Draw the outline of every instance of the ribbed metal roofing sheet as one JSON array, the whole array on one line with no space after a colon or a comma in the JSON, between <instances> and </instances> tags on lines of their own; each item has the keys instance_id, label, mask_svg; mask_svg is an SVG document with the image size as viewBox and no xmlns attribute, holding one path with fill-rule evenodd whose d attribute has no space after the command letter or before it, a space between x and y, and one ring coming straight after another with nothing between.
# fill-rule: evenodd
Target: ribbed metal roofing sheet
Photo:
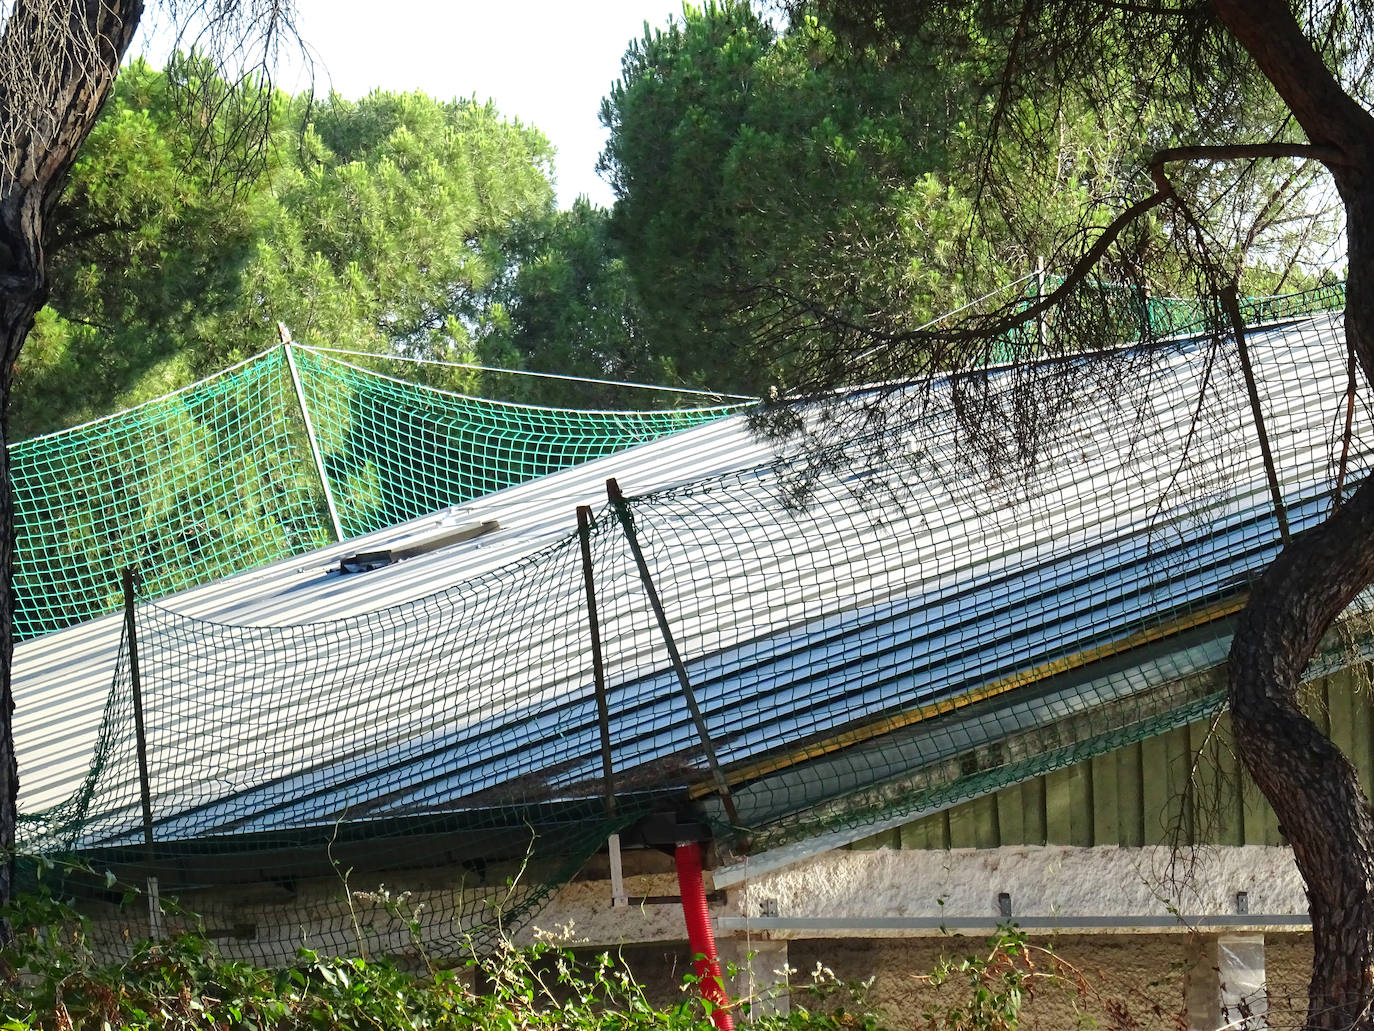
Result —
<instances>
[{"instance_id":1,"label":"ribbed metal roofing sheet","mask_svg":"<svg viewBox=\"0 0 1374 1031\"><path fill-rule=\"evenodd\" d=\"M605 503L605 479L618 476L635 491L655 490L768 459L768 448L753 440L742 418L731 418L638 446L604 460L569 469L437 513L163 599L163 605L203 619L239 624L316 622L376 610L420 598L526 557L569 533L575 525L575 507ZM35 812L63 801L86 775L115 671L123 623L122 613L114 615L17 644L15 650L13 690L17 701L13 730L20 764L20 812ZM470 542L358 576L342 577L337 570L343 556L400 546L443 529L495 519L502 528Z\"/></svg>"}]
</instances>

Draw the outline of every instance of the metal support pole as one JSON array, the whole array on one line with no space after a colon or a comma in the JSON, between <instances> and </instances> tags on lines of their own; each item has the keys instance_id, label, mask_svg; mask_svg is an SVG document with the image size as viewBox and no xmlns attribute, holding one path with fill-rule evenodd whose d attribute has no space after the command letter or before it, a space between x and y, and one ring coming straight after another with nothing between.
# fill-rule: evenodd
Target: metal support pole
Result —
<instances>
[{"instance_id":1,"label":"metal support pole","mask_svg":"<svg viewBox=\"0 0 1374 1031\"><path fill-rule=\"evenodd\" d=\"M612 477L606 484L608 496L621 522L637 566L639 575L653 610L672 665L703 746L716 788L731 824L739 827L739 817L726 780L721 769L693 688L673 635L635 531L631 514L616 480Z\"/></svg>"},{"instance_id":2,"label":"metal support pole","mask_svg":"<svg viewBox=\"0 0 1374 1031\"><path fill-rule=\"evenodd\" d=\"M614 814L616 805L612 751L609 723L609 709L606 691L602 645L596 603L590 542L592 512L589 506L579 506L577 510L578 530L582 558L593 668L593 678L601 743L605 808L608 815Z\"/></svg>"},{"instance_id":3,"label":"metal support pole","mask_svg":"<svg viewBox=\"0 0 1374 1031\"><path fill-rule=\"evenodd\" d=\"M609 723L609 709L605 683L603 655L595 594L590 538L592 512L590 506L578 506L577 511L579 540L581 549L593 666L593 677L602 753L603 780L605 795L605 807L608 817L615 813L616 805L612 751ZM624 884L620 836L612 832L607 841L610 867L613 908L629 906Z\"/></svg>"},{"instance_id":4,"label":"metal support pole","mask_svg":"<svg viewBox=\"0 0 1374 1031\"><path fill-rule=\"evenodd\" d=\"M1232 281L1221 293L1221 304L1231 324L1245 381L1255 428L1282 543L1286 546L1291 538L1285 505L1263 416L1263 412L1247 344L1244 321L1239 305L1237 284Z\"/></svg>"},{"instance_id":5,"label":"metal support pole","mask_svg":"<svg viewBox=\"0 0 1374 1031\"><path fill-rule=\"evenodd\" d=\"M136 626L135 568L125 567L122 584L124 597L126 647L129 660L130 679L136 739L136 752L139 776L145 859L151 865L154 845L150 780ZM151 938L162 938L162 920L157 878L149 874L148 879L149 918Z\"/></svg>"},{"instance_id":6,"label":"metal support pole","mask_svg":"<svg viewBox=\"0 0 1374 1031\"><path fill-rule=\"evenodd\" d=\"M1043 310L1036 317L1036 341L1038 349L1037 357L1044 357L1048 351L1048 327ZM1041 301L1046 293L1046 283L1045 261L1043 256L1037 256L1035 273L1036 295L1037 303Z\"/></svg>"},{"instance_id":7,"label":"metal support pole","mask_svg":"<svg viewBox=\"0 0 1374 1031\"><path fill-rule=\"evenodd\" d=\"M123 574L123 583L126 645L129 661L134 718L145 846L151 848L153 841L150 782L147 758L147 749L136 630L135 601L135 569L127 566Z\"/></svg>"},{"instance_id":8,"label":"metal support pole","mask_svg":"<svg viewBox=\"0 0 1374 1031\"><path fill-rule=\"evenodd\" d=\"M333 494L307 404L299 372L294 359L293 346L289 330L284 324L278 322L279 337L302 417L314 465L323 490L328 513L337 542L345 539L341 526Z\"/></svg>"}]
</instances>

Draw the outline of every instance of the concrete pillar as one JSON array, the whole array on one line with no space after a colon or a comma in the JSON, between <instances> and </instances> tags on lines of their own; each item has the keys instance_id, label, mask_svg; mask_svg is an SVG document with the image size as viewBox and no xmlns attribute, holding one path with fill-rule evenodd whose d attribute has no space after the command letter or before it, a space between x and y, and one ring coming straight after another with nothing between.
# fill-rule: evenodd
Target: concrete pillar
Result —
<instances>
[{"instance_id":1,"label":"concrete pillar","mask_svg":"<svg viewBox=\"0 0 1374 1031\"><path fill-rule=\"evenodd\" d=\"M731 940L733 954L721 957L733 963L737 971L731 986L732 1000L750 1002L750 1020L767 1015L787 1015L790 1010L788 952L787 940L767 940L740 936Z\"/></svg>"},{"instance_id":2,"label":"concrete pillar","mask_svg":"<svg viewBox=\"0 0 1374 1031\"><path fill-rule=\"evenodd\" d=\"M1191 965L1186 978L1186 995L1188 1031L1215 1031L1219 1022L1220 1005L1216 964L1216 944L1214 939L1208 938L1198 942L1189 943L1194 946Z\"/></svg>"},{"instance_id":3,"label":"concrete pillar","mask_svg":"<svg viewBox=\"0 0 1374 1031\"><path fill-rule=\"evenodd\" d=\"M1189 973L1187 987L1189 1031L1254 1031L1267 1026L1267 997L1263 936L1255 934L1235 934L1206 939Z\"/></svg>"}]
</instances>

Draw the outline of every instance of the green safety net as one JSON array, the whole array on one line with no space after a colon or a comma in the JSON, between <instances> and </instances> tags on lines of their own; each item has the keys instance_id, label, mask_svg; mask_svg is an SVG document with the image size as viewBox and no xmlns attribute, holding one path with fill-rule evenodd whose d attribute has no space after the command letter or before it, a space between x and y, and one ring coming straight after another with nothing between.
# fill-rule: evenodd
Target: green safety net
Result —
<instances>
[{"instance_id":1,"label":"green safety net","mask_svg":"<svg viewBox=\"0 0 1374 1031\"><path fill-rule=\"evenodd\" d=\"M463 395L382 375L325 350L297 349L296 363L345 537L396 524L414 516L483 495L707 421L741 408L740 404L703 408L645 411L586 411L497 402Z\"/></svg>"},{"instance_id":2,"label":"green safety net","mask_svg":"<svg viewBox=\"0 0 1374 1031\"><path fill-rule=\"evenodd\" d=\"M143 813L126 642L89 778L64 806L25 818L29 848L76 852L138 884L150 873L223 932L225 950L271 961L290 943L335 950L404 951L409 934L439 944L490 937L530 916L607 833L658 810L711 823L723 850L755 851L828 834L845 841L1193 721L1216 710L1231 618L1280 547L1283 522L1296 534L1320 521L1374 459L1374 415L1362 401L1345 436L1346 355L1340 317L1321 316L1253 330L1248 340L1261 411L1252 410L1243 372L1222 339L1194 337L1073 363L1038 363L885 398L907 406L895 435L850 437L835 454L792 454L605 506L586 534L603 650L607 723L602 736L578 536L420 599L323 623L239 627L140 602L132 641L142 672L150 791ZM985 463L1015 440L1016 412L1047 404L1063 419L1025 476ZM146 923L146 910L120 910L91 883L84 886L114 942ZM417 926L400 921L373 885L424 900L429 915ZM1276 509L1253 425L1265 421L1282 505ZM971 412L1006 430L1011 438L969 440L962 419ZM742 454L753 441L740 419L731 431ZM1323 658L1333 667L1358 657L1337 650Z\"/></svg>"},{"instance_id":3,"label":"green safety net","mask_svg":"<svg viewBox=\"0 0 1374 1031\"><path fill-rule=\"evenodd\" d=\"M15 634L20 641L96 617L119 607L121 570L138 567L151 597L163 595L315 548L335 538L331 500L344 538L381 528L725 414L740 406L686 407L649 411L587 411L515 405L457 394L384 375L308 349L293 348L299 393L282 349L275 349L193 386L106 419L11 446L16 511ZM314 463L300 398L319 442L321 463Z\"/></svg>"},{"instance_id":4,"label":"green safety net","mask_svg":"<svg viewBox=\"0 0 1374 1031\"><path fill-rule=\"evenodd\" d=\"M85 901L94 940L110 947L150 934L146 893L152 876L166 907L163 933L200 922L226 953L270 964L288 964L302 945L336 954L458 956L491 948L523 927L545 899L615 832L653 808L653 793L625 794L609 808L593 761L592 771L569 772L558 728L573 726L588 698L553 694L556 678L580 678L581 651L568 645L585 636L582 566L576 541L565 540L524 561L410 604L317 624L241 628L191 619L151 601L139 605L133 645L126 635L91 767L75 796L53 811L21 817L20 852L80 856L83 870L117 873L117 885L70 869L63 888ZM145 823L130 650L136 649L151 824ZM531 723L553 728L553 739L524 747ZM129 885L142 892L132 906L120 901ZM609 528L603 527L592 547L603 551Z\"/></svg>"},{"instance_id":5,"label":"green safety net","mask_svg":"<svg viewBox=\"0 0 1374 1031\"><path fill-rule=\"evenodd\" d=\"M1122 341L1141 340L1161 340L1181 335L1202 333L1225 322L1217 300L1154 295L1139 287L1089 281L1078 285L1072 305L1108 312L1116 327L1116 337ZM1345 309L1345 282L1337 282L1290 294L1243 297L1238 299L1243 322L1251 328L1322 313ZM1053 338L1057 313L1051 310L1038 320L1027 322L989 348L990 359L998 364L1037 356L1046 350L1043 345ZM1037 280L1032 278L1024 289L1026 307L1062 285L1063 277L1048 275Z\"/></svg>"},{"instance_id":6,"label":"green safety net","mask_svg":"<svg viewBox=\"0 0 1374 1031\"><path fill-rule=\"evenodd\" d=\"M739 410L741 403L640 411L589 411L513 404L468 396L409 380L421 367L382 356L365 359L326 350L295 347L299 392L279 348L170 396L85 426L15 444L11 454L16 511L15 636L19 641L96 617L118 607L120 571L137 565L155 597L317 547L336 536L331 502L343 537L375 530ZM1154 338L1196 330L1206 322L1207 307L1194 299L1152 298L1143 303L1123 288L1101 290L1128 314L1139 307ZM1294 295L1244 299L1242 308L1252 326L1338 308L1344 303L1344 285L1337 284ZM1032 323L993 357L1024 356L1037 327ZM320 449L320 466L313 462L301 398ZM1139 336L1141 327L1123 314L1122 340ZM393 365L390 373L358 364Z\"/></svg>"},{"instance_id":7,"label":"green safety net","mask_svg":"<svg viewBox=\"0 0 1374 1031\"><path fill-rule=\"evenodd\" d=\"M299 417L279 349L190 388L88 425L15 444L10 450L16 526L15 637L22 640L99 616L120 606L120 572L129 565L143 568L149 589L160 595L323 545L328 538L319 503L319 485L303 455Z\"/></svg>"}]
</instances>

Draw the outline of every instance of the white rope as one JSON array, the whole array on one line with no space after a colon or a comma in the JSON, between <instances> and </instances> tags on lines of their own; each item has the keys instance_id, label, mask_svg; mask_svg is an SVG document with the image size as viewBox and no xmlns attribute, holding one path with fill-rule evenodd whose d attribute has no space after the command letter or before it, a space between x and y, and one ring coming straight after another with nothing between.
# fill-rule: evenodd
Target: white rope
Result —
<instances>
[{"instance_id":1,"label":"white rope","mask_svg":"<svg viewBox=\"0 0 1374 1031\"><path fill-rule=\"evenodd\" d=\"M642 411L614 409L587 409L533 405L528 403L494 400L413 382L369 369L322 352L327 351L337 354L352 354L367 357L392 357L364 352L350 352L337 349L320 349L296 344L297 349L315 353L324 360L373 378L403 386L416 387L447 397L505 408L529 411L576 415L633 416L725 412L735 410L741 406L728 404L693 408ZM741 395L709 395L714 396L737 397ZM422 359L405 359L420 362L427 361ZM446 365L441 362L427 362L431 364Z\"/></svg>"},{"instance_id":2,"label":"white rope","mask_svg":"<svg viewBox=\"0 0 1374 1031\"><path fill-rule=\"evenodd\" d=\"M629 381L616 381L526 370L502 368L468 363L448 362L438 360L327 347L311 347L307 349L320 353L330 353L383 359L444 367L591 384L649 390L748 401L757 401L758 397L708 390L650 384Z\"/></svg>"},{"instance_id":3,"label":"white rope","mask_svg":"<svg viewBox=\"0 0 1374 1031\"><path fill-rule=\"evenodd\" d=\"M942 314L915 329L913 333L921 332L963 311L999 294L1018 286L1035 277L1045 273L1033 271L1013 281L997 288L963 305ZM885 342L867 350L859 355L854 361L861 361L889 346L891 342Z\"/></svg>"},{"instance_id":4,"label":"white rope","mask_svg":"<svg viewBox=\"0 0 1374 1031\"><path fill-rule=\"evenodd\" d=\"M279 344L269 348L228 367L194 382L128 408L118 410L76 425L27 438L8 444L9 449L39 441L80 431L127 415L149 406L158 404L170 398L196 389L241 369L267 356L273 351L279 349Z\"/></svg>"}]
</instances>

